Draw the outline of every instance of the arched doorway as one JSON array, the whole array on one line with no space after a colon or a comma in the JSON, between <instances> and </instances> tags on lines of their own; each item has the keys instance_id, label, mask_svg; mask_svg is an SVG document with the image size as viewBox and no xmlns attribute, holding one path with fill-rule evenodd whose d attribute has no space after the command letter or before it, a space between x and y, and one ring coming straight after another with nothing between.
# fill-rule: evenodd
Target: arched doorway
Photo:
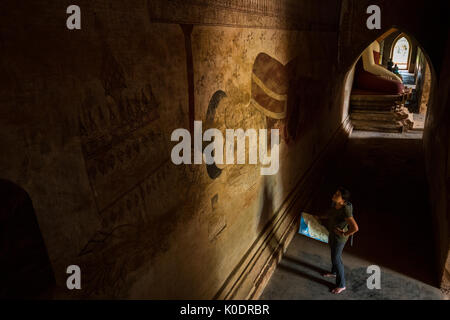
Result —
<instances>
[{"instance_id":1,"label":"arched doorway","mask_svg":"<svg viewBox=\"0 0 450 320\"><path fill-rule=\"evenodd\" d=\"M414 134L414 138L422 138L422 133L426 122L427 108L431 100L432 76L432 69L428 57L414 37L396 28L391 28L377 38L374 42L364 49L362 53L356 60L348 73L352 75L346 81L344 86L346 91L354 84L350 94L345 95L344 102L345 109L350 111L353 126L355 130L389 132ZM374 58L375 81L360 83L358 79L358 64L362 64L364 52L372 47ZM389 93L384 92L383 84L380 84L380 90L368 88L366 84L375 85L379 78L390 78L382 72L394 73L400 79L407 94ZM387 58L382 59L383 56L389 57L393 62L403 64L398 68L403 70L395 71ZM376 58L375 51L380 51ZM378 46L372 46L376 42ZM379 105L383 103L383 109ZM411 67L412 71L407 70ZM393 110L398 112L394 114Z\"/></svg>"},{"instance_id":2,"label":"arched doorway","mask_svg":"<svg viewBox=\"0 0 450 320\"><path fill-rule=\"evenodd\" d=\"M409 67L411 48L410 42L404 34L401 34L394 42L392 49L391 57L394 64L398 64L397 65L400 70L407 70Z\"/></svg>"},{"instance_id":3,"label":"arched doorway","mask_svg":"<svg viewBox=\"0 0 450 320\"><path fill-rule=\"evenodd\" d=\"M25 190L8 180L0 179L0 284L0 298L46 298L50 294L50 290L55 284L54 275L36 217L31 199Z\"/></svg>"}]
</instances>

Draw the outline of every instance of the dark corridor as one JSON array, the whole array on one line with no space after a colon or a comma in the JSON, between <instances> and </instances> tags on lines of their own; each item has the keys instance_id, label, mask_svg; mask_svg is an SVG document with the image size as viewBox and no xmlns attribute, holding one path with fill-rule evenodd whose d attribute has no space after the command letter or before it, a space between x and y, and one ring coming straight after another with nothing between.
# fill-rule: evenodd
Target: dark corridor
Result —
<instances>
[{"instance_id":1,"label":"dark corridor","mask_svg":"<svg viewBox=\"0 0 450 320\"><path fill-rule=\"evenodd\" d=\"M353 247L347 247L348 251L357 255L368 258L376 264L388 267L431 285L437 285L437 279L433 278L436 269L434 265L435 258L431 216L428 200L428 193L423 156L422 140L416 139L374 138L351 138L348 143L344 159L340 165L342 169L337 172L342 176L335 181L342 181L352 192L356 218L360 227L360 231L355 237Z\"/></svg>"},{"instance_id":2,"label":"dark corridor","mask_svg":"<svg viewBox=\"0 0 450 320\"><path fill-rule=\"evenodd\" d=\"M317 213L322 212L330 205L331 195L337 186L342 185L351 191L355 218L360 228L359 232L355 234L352 247L349 240L344 249L344 263L349 283L348 292L336 299L377 298L376 294L365 288L366 275L365 268L371 264L379 265L382 270L392 270L406 278L396 276L388 271L382 280L383 285L392 287L409 286L416 289L422 286L422 290L413 290L407 296L411 299L424 298L417 295L429 294L428 298L434 299L436 294L431 287L437 287L433 231L428 196L428 190L425 171L422 141L420 135L407 137L400 134L385 134L365 132L354 132L343 149L334 169L326 173L326 185L320 187L305 212ZM328 245L297 234L262 296L263 299L307 299L334 298L327 293L327 288L333 281L321 277L320 272L329 269L329 250ZM286 281L302 281L301 290L282 291L280 287L286 286ZM396 298L397 293L384 290L384 298Z\"/></svg>"}]
</instances>

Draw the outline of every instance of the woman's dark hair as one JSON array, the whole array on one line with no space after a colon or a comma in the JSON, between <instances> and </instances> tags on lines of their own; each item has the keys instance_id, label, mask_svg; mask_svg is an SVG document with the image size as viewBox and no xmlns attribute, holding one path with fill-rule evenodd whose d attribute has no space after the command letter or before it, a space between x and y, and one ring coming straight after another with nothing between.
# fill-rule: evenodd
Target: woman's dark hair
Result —
<instances>
[{"instance_id":1,"label":"woman's dark hair","mask_svg":"<svg viewBox=\"0 0 450 320\"><path fill-rule=\"evenodd\" d=\"M351 195L350 191L345 188L341 186L339 188L338 186L338 191L340 191L342 199L347 202L350 200Z\"/></svg>"}]
</instances>

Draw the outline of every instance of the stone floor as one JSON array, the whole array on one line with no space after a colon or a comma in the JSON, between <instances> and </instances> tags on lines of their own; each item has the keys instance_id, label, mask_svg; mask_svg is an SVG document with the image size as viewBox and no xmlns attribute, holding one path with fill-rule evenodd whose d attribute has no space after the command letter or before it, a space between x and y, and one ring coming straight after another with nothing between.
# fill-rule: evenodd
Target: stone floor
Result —
<instances>
[{"instance_id":1,"label":"stone floor","mask_svg":"<svg viewBox=\"0 0 450 320\"><path fill-rule=\"evenodd\" d=\"M330 266L328 245L319 241L297 234L293 239L286 253L269 282L260 299L265 300L327 300L384 299L388 300L395 299L441 299L445 298L439 289L394 271L381 265L381 289L368 290L366 282L368 277L367 267L375 263L366 259L360 258L344 249L343 259L345 266L347 289L342 294L334 295L330 291L334 286L334 280L321 277L321 272L329 270ZM358 245L355 238L354 246Z\"/></svg>"},{"instance_id":2,"label":"stone floor","mask_svg":"<svg viewBox=\"0 0 450 320\"><path fill-rule=\"evenodd\" d=\"M354 132L349 140L340 160L332 171L325 173L327 182L319 188L305 211L311 213L321 213L330 203L330 196L338 185L344 185L351 191L355 218L361 230L355 235L353 247L345 246L343 258L345 263L348 289L341 295L333 295L328 291L333 282L320 276L320 272L329 268L329 250L326 244L310 239L298 234L294 238L262 295L260 299L442 299L446 298L437 287L437 283L433 239L423 159L422 142L420 133L408 134L388 134L365 132ZM373 264L380 266L382 274L381 279L381 290L369 290L366 285L367 276L366 268Z\"/></svg>"},{"instance_id":3,"label":"stone floor","mask_svg":"<svg viewBox=\"0 0 450 320\"><path fill-rule=\"evenodd\" d=\"M401 75L403 79L403 83L406 85L414 85L414 73L410 73L406 70L399 70L399 72Z\"/></svg>"},{"instance_id":4,"label":"stone floor","mask_svg":"<svg viewBox=\"0 0 450 320\"><path fill-rule=\"evenodd\" d=\"M414 121L413 130L422 130L424 129L426 116L425 114L413 113L413 119Z\"/></svg>"},{"instance_id":5,"label":"stone floor","mask_svg":"<svg viewBox=\"0 0 450 320\"><path fill-rule=\"evenodd\" d=\"M392 139L396 140L400 139L413 140L421 140L423 136L423 131L409 131L402 133L392 133L380 132L360 131L353 131L352 136L353 139Z\"/></svg>"}]
</instances>

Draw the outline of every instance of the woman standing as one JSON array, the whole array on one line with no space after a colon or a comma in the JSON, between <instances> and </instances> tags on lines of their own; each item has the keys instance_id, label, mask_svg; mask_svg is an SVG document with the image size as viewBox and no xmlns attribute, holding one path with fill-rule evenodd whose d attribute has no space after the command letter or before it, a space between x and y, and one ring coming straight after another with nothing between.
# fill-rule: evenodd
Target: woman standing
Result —
<instances>
[{"instance_id":1,"label":"woman standing","mask_svg":"<svg viewBox=\"0 0 450 320\"><path fill-rule=\"evenodd\" d=\"M336 277L336 287L331 292L335 294L338 294L345 290L345 281L344 266L342 260L342 251L349 237L359 230L358 226L353 216L353 210L352 205L349 201L350 197L350 192L343 187L339 187L332 197L333 204L328 213L329 244L331 251L331 258L332 266L331 273L326 273L322 275L325 277Z\"/></svg>"}]
</instances>

